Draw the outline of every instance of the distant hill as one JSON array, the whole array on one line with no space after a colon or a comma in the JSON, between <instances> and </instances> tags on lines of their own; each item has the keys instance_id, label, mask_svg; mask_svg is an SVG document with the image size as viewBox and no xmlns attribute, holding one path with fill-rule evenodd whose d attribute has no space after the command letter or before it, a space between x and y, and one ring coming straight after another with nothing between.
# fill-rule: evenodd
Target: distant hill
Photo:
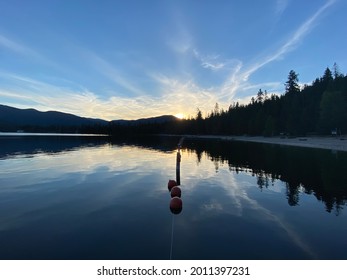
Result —
<instances>
[{"instance_id":1,"label":"distant hill","mask_svg":"<svg viewBox=\"0 0 347 280\"><path fill-rule=\"evenodd\" d=\"M143 118L135 120L115 120L111 121L112 124L125 125L130 125L149 124L159 124L167 122L177 121L179 119L174 116L170 115L164 115L162 116L153 117L147 118Z\"/></svg>"},{"instance_id":2,"label":"distant hill","mask_svg":"<svg viewBox=\"0 0 347 280\"><path fill-rule=\"evenodd\" d=\"M4 105L0 105L0 131L13 131L22 130L30 132L35 131L42 131L53 132L68 131L73 132L82 127L105 127L110 124L124 126L133 126L147 124L161 124L166 122L177 121L176 117L169 115L148 118L144 118L136 120L114 120L110 122L105 120L81 117L72 114L55 111L50 111L44 112L33 109L20 109Z\"/></svg>"},{"instance_id":3,"label":"distant hill","mask_svg":"<svg viewBox=\"0 0 347 280\"><path fill-rule=\"evenodd\" d=\"M4 105L0 105L0 130L4 131L8 131L22 129L26 127L76 127L81 126L102 125L106 125L109 123L104 120L80 117L72 114L64 113L55 111L51 111L43 112L33 109L20 109Z\"/></svg>"}]
</instances>

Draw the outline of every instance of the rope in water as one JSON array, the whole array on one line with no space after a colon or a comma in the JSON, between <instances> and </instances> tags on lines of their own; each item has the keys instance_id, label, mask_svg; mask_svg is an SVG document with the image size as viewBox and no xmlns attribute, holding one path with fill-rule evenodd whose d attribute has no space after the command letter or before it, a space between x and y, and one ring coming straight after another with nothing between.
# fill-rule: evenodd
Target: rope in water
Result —
<instances>
[{"instance_id":1,"label":"rope in water","mask_svg":"<svg viewBox=\"0 0 347 280\"><path fill-rule=\"evenodd\" d=\"M170 254L170 260L172 260L173 245L174 229L174 214L172 214L172 224L171 239Z\"/></svg>"}]
</instances>

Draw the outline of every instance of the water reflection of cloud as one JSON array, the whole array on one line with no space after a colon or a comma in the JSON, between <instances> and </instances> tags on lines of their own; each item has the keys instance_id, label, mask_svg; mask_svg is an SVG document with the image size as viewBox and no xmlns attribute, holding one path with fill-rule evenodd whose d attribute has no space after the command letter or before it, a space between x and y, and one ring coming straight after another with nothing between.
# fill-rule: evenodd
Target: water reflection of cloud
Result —
<instances>
[{"instance_id":1,"label":"water reflection of cloud","mask_svg":"<svg viewBox=\"0 0 347 280\"><path fill-rule=\"evenodd\" d=\"M233 180L233 191L230 191L230 188L226 185L220 184L225 188L226 192L232 197L236 195L236 196L240 196L239 197L238 201L240 201L239 207L242 211L243 204L248 204L251 208L257 212L257 216L261 214L263 218L273 222L278 225L277 226L285 231L290 239L300 248L305 252L311 257L315 258L316 255L310 247L307 242L302 239L299 234L295 231L291 225L270 210L259 204L257 200L250 198L244 187L234 178ZM233 177L235 176L232 172L229 176Z\"/></svg>"},{"instance_id":2,"label":"water reflection of cloud","mask_svg":"<svg viewBox=\"0 0 347 280\"><path fill-rule=\"evenodd\" d=\"M194 167L192 163L189 164L189 176L187 176L189 180L188 184L186 188L189 193L196 193L202 181L205 187L223 189L213 191L214 196L203 202L200 208L199 217L195 216L193 220L202 219L215 213L217 216L220 212L238 217L242 217L245 209L250 209L256 213L258 219L266 220L271 222L284 231L292 242L303 251L312 258L316 258L316 255L306 240L302 238L292 225L285 221L285 219L262 205L255 199L251 198L250 191L256 189L256 178L247 173L241 172L237 174L229 170L228 166L220 162L218 165L218 174L214 169L214 163L208 158L203 156L199 164ZM281 189L275 184L272 188L266 190L274 193L281 193ZM224 196L228 197L227 201Z\"/></svg>"},{"instance_id":3,"label":"water reflection of cloud","mask_svg":"<svg viewBox=\"0 0 347 280\"><path fill-rule=\"evenodd\" d=\"M300 248L305 252L312 258L318 258L315 256L317 256L313 251L308 244L308 242L303 240L301 236L295 231L291 225L268 209L262 206L256 201L253 199L248 198L250 197L245 197L245 198L254 209L263 215L263 217L275 223L286 232L290 239Z\"/></svg>"},{"instance_id":4,"label":"water reflection of cloud","mask_svg":"<svg viewBox=\"0 0 347 280\"><path fill-rule=\"evenodd\" d=\"M54 154L44 153L37 153L29 157L17 156L0 161L0 194L2 198L0 208L0 231L23 226L35 220L39 220L41 216L57 215L51 212L61 208L64 212L69 206L73 217L82 217L111 205L133 199L126 196L131 192L142 197L157 197L158 192L168 192L165 185L170 173L175 174L175 153L167 153L130 146L115 146L106 145L97 147L86 147ZM146 186L146 192L141 191L141 185ZM1 209L10 209L6 213ZM147 188L150 183L151 188Z\"/></svg>"},{"instance_id":5,"label":"water reflection of cloud","mask_svg":"<svg viewBox=\"0 0 347 280\"><path fill-rule=\"evenodd\" d=\"M63 152L58 154L39 153L29 157L16 157L0 162L1 169L0 170L1 180L4 186L5 181L11 180L11 186L19 186L23 184L27 184L34 183L38 180L42 181L47 180L61 179L72 173L79 173L82 181L88 174L92 174L103 169L107 173L120 173L133 171L140 172L149 172L155 168L162 169L173 170L175 162L174 155L172 153L172 159L168 160L168 154L152 150L141 149L136 147L126 146L113 146L105 145L98 147L86 147L76 150ZM26 181L22 182L25 175ZM23 175L18 178L18 174Z\"/></svg>"},{"instance_id":6,"label":"water reflection of cloud","mask_svg":"<svg viewBox=\"0 0 347 280\"><path fill-rule=\"evenodd\" d=\"M223 207L221 203L220 203L215 199L211 199L210 203L203 204L201 207L203 210L208 211L219 211L223 210Z\"/></svg>"}]
</instances>

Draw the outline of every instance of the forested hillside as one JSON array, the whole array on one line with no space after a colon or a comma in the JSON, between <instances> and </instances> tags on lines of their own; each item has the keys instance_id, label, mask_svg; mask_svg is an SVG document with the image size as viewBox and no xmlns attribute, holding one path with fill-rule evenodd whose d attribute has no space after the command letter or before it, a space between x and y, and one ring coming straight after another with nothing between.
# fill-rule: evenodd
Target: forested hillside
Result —
<instances>
[{"instance_id":1,"label":"forested hillside","mask_svg":"<svg viewBox=\"0 0 347 280\"><path fill-rule=\"evenodd\" d=\"M198 108L195 118L187 120L173 126L170 130L178 133L201 134L260 135L269 136L282 134L293 135L301 135L330 134L333 130L340 134L347 133L347 76L340 73L335 63L332 71L327 67L322 76L314 80L311 85L305 85L300 89L298 75L294 70L289 71L288 79L284 86L285 92L281 95L273 95L269 96L265 90L260 89L250 103L246 105L235 103L231 104L227 110L220 109L217 103L213 109L206 118L202 117L202 113Z\"/></svg>"}]
</instances>

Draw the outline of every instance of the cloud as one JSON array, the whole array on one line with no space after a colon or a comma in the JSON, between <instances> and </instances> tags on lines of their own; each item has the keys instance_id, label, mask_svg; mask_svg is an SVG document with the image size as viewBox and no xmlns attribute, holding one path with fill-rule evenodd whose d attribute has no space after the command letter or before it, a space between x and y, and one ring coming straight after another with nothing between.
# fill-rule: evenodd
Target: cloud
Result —
<instances>
[{"instance_id":1,"label":"cloud","mask_svg":"<svg viewBox=\"0 0 347 280\"><path fill-rule=\"evenodd\" d=\"M20 104L26 104L25 109L29 106L33 107L37 109L46 111L49 110L57 110L70 113L77 114L84 116L94 115L91 109L94 105L93 103L97 98L94 94L86 90L74 91L65 87L61 87L46 83L37 80L22 76L2 73L1 76L16 85L14 86L9 86L10 89L0 89L0 96L6 98L8 104L21 108L25 107Z\"/></svg>"},{"instance_id":2,"label":"cloud","mask_svg":"<svg viewBox=\"0 0 347 280\"><path fill-rule=\"evenodd\" d=\"M195 116L197 106L204 112L210 111L212 105L218 102L217 93L213 88L209 89L201 88L192 81L188 80L184 82L159 74L151 76L158 84L160 90L160 94L156 96L147 95L127 96L112 96L104 99L101 95L82 87L78 89L72 89L68 87L60 86L43 82L27 77L17 75L0 73L0 77L7 80L11 84L16 86L9 86L5 89L0 87L0 98L2 97L7 105L23 108L32 107L42 111L55 110L75 114L81 116L99 118L108 120L121 119L133 119L170 114L174 115L178 113Z\"/></svg>"},{"instance_id":3,"label":"cloud","mask_svg":"<svg viewBox=\"0 0 347 280\"><path fill-rule=\"evenodd\" d=\"M195 58L199 61L201 66L204 68L209 69L215 71L223 69L226 66L227 62L222 62L217 59L219 59L219 55L210 55L204 56L199 53L195 48L193 51L193 53Z\"/></svg>"},{"instance_id":4,"label":"cloud","mask_svg":"<svg viewBox=\"0 0 347 280\"><path fill-rule=\"evenodd\" d=\"M276 0L275 11L275 15L277 16L281 16L287 7L289 3L289 0Z\"/></svg>"},{"instance_id":5,"label":"cloud","mask_svg":"<svg viewBox=\"0 0 347 280\"><path fill-rule=\"evenodd\" d=\"M335 3L335 0L329 0L321 7L297 29L283 45L279 49L259 63L255 65L249 69L247 74L249 75L258 69L267 64L280 58L287 53L295 49L305 36L307 36L310 31L316 26L318 19L324 11L328 9L331 5Z\"/></svg>"},{"instance_id":6,"label":"cloud","mask_svg":"<svg viewBox=\"0 0 347 280\"><path fill-rule=\"evenodd\" d=\"M130 81L117 69L109 62L104 59L98 55L90 51L84 50L82 52L86 59L92 66L94 68L100 73L119 86L128 91L127 92L127 93L131 93L133 95L145 95L145 92L139 88L134 85L134 78Z\"/></svg>"},{"instance_id":7,"label":"cloud","mask_svg":"<svg viewBox=\"0 0 347 280\"><path fill-rule=\"evenodd\" d=\"M153 106L158 108L165 107L175 108L179 112L183 112L187 115L195 116L197 107L203 112L211 111L213 105L218 101L218 88L203 88L198 85L192 80L187 80L183 81L160 74L152 74L152 78L158 82L160 88L161 96L155 100L153 100Z\"/></svg>"},{"instance_id":8,"label":"cloud","mask_svg":"<svg viewBox=\"0 0 347 280\"><path fill-rule=\"evenodd\" d=\"M166 45L174 52L180 55L184 54L190 51L193 45L193 37L190 32L188 27L187 20L183 12L178 5L174 5L171 9L171 13L172 23L171 30L165 34L165 39Z\"/></svg>"},{"instance_id":9,"label":"cloud","mask_svg":"<svg viewBox=\"0 0 347 280\"><path fill-rule=\"evenodd\" d=\"M268 63L279 58L286 53L294 49L298 44L315 26L320 15L333 4L335 3L335 0L329 0L320 8L316 12L299 27L285 44L276 52L271 56L266 59L263 63L267 64Z\"/></svg>"},{"instance_id":10,"label":"cloud","mask_svg":"<svg viewBox=\"0 0 347 280\"><path fill-rule=\"evenodd\" d=\"M242 62L239 63L238 67L234 69L231 73L229 77L225 82L222 88L223 97L229 96L229 100L230 99L234 98L236 93L242 89L246 89L249 85L248 81L251 75L257 71L261 68L270 63L280 59L286 54L291 51L297 48L299 44L309 33L317 24L320 17L326 10L336 2L336 0L329 0L322 6L310 17L292 34L290 35L288 40L274 52L260 59L254 63L244 68ZM283 9L286 7L284 1L278 1L278 5Z\"/></svg>"},{"instance_id":11,"label":"cloud","mask_svg":"<svg viewBox=\"0 0 347 280\"><path fill-rule=\"evenodd\" d=\"M36 50L22 43L20 43L7 36L0 34L0 49L2 47L8 50L18 56L22 56L21 59L24 58L26 62L33 63L33 62L37 65L42 65L49 68L48 72L54 69L59 71L62 73L66 73L67 69L61 65L61 61L57 62L53 61L44 55L42 51Z\"/></svg>"},{"instance_id":12,"label":"cloud","mask_svg":"<svg viewBox=\"0 0 347 280\"><path fill-rule=\"evenodd\" d=\"M0 46L2 46L12 51L23 54L30 53L31 51L31 50L15 42L7 37L4 36L0 34Z\"/></svg>"},{"instance_id":13,"label":"cloud","mask_svg":"<svg viewBox=\"0 0 347 280\"><path fill-rule=\"evenodd\" d=\"M202 64L201 63L202 67L213 70L220 70L220 69L224 68L225 64L223 63L214 63L209 61L205 61Z\"/></svg>"},{"instance_id":14,"label":"cloud","mask_svg":"<svg viewBox=\"0 0 347 280\"><path fill-rule=\"evenodd\" d=\"M43 57L37 52L28 47L13 40L8 37L1 34L0 35L0 48L1 46L15 53L36 59L43 60Z\"/></svg>"}]
</instances>

